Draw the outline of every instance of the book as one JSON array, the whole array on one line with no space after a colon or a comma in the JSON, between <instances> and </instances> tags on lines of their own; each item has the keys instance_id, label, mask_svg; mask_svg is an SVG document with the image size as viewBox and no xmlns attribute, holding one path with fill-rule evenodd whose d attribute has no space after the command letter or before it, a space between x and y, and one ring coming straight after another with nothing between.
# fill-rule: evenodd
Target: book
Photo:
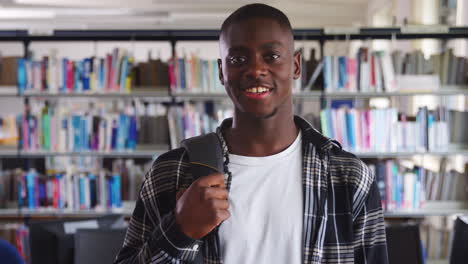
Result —
<instances>
[{"instance_id":1,"label":"book","mask_svg":"<svg viewBox=\"0 0 468 264\"><path fill-rule=\"evenodd\" d=\"M421 151L432 150L439 150L445 148L448 144L449 137L445 136L452 130L449 126L445 114L447 110L443 107L439 107L432 111L430 111L425 107L420 108L416 116L412 117L399 113L396 108L380 109L358 109L347 106L343 107L322 109L320 115L322 132L325 136L333 138L340 142L343 148L350 151L373 152Z\"/></svg>"},{"instance_id":2,"label":"book","mask_svg":"<svg viewBox=\"0 0 468 264\"><path fill-rule=\"evenodd\" d=\"M132 87L134 75L134 58L127 55L125 50L116 48L112 52L107 54L104 58L89 57L79 60L72 60L68 58L58 58L56 50L52 50L48 56L45 56L39 61L31 59L18 59L17 70L17 81L20 94L33 92L62 93L118 92L123 93L130 93Z\"/></svg>"}]
</instances>

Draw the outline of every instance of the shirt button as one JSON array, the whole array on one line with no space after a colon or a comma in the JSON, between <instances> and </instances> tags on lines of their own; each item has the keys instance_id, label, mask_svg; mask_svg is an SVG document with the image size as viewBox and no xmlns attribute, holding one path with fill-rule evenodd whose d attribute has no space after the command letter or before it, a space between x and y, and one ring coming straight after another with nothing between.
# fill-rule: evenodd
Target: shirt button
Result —
<instances>
[{"instance_id":1,"label":"shirt button","mask_svg":"<svg viewBox=\"0 0 468 264\"><path fill-rule=\"evenodd\" d=\"M199 246L198 244L195 244L192 249L194 250L198 250Z\"/></svg>"}]
</instances>

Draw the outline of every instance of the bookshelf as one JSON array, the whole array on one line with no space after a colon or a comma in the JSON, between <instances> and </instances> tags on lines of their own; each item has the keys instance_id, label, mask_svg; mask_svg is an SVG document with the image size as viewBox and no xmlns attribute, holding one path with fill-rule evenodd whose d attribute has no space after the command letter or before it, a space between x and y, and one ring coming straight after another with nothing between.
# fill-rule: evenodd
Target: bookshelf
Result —
<instances>
[{"instance_id":1,"label":"bookshelf","mask_svg":"<svg viewBox=\"0 0 468 264\"><path fill-rule=\"evenodd\" d=\"M55 30L49 35L31 35L25 30L0 30L0 41L18 41L23 43L24 50L28 51L30 43L36 41L141 41L163 41L170 42L173 54L175 53L176 43L180 41L214 41L218 40L219 31L215 30ZM419 27L410 26L406 27L368 28L349 27L333 28L318 28L294 30L294 39L299 40L313 40L319 42L322 55L326 41L345 40L391 39L402 40L432 38L441 39L468 38L468 27L448 27L444 26L430 27L423 26ZM181 101L188 101L225 100L228 96L224 93L207 93L171 92L168 87L136 87L132 93L30 93L20 94L15 86L0 87L0 97L9 98L68 99L77 98L96 99L100 100L107 99L117 100L130 98L150 99L156 102L171 104ZM442 96L468 95L468 85L440 85L438 90L381 92L339 92L307 91L295 92L294 98L300 100L320 100L325 101L329 99L360 99L380 97L403 97L425 95ZM120 151L104 152L94 151L64 152L8 150L0 150L0 157L11 158L34 158L64 156L88 156L112 158L146 158L150 159L167 151L170 146L159 146L151 150ZM377 152L353 152L360 158L380 159L395 158L406 158L419 155L445 156L458 155L468 156L468 149L458 148L450 148L431 151ZM386 212L385 216L391 218L403 217L418 218L427 215L447 215L457 213L468 213L468 205L464 203L463 207L433 210L424 208L410 211L398 211ZM0 208L0 218L15 214L22 216L46 215L65 216L93 214L101 212L91 210L85 211L34 211L20 210L6 211ZM123 210L119 213L128 214L132 212Z\"/></svg>"},{"instance_id":2,"label":"bookshelf","mask_svg":"<svg viewBox=\"0 0 468 264\"><path fill-rule=\"evenodd\" d=\"M89 98L108 99L131 98L151 98L163 102L169 102L173 99L186 100L220 100L229 98L226 93L214 92L181 92L171 93L167 91L168 87L139 87L134 91L130 93L119 93L115 92L101 93L58 93L36 92L28 92L24 94L17 94L17 87L9 86L0 86L0 97L37 98ZM424 95L445 96L463 95L468 97L468 86L448 85L443 85L440 89L431 91L408 91L386 92L324 92L320 91L294 92L292 96L296 99L319 99L320 95L330 99L349 98L362 98L385 97L400 97Z\"/></svg>"},{"instance_id":3,"label":"bookshelf","mask_svg":"<svg viewBox=\"0 0 468 264\"><path fill-rule=\"evenodd\" d=\"M118 151L67 151L63 152L55 151L28 151L6 150L0 150L0 158L37 158L42 157L65 156L88 156L114 158L122 157L135 158L153 158L158 156L169 150L169 146L165 147L159 147L153 150ZM401 158L425 155L439 156L462 155L468 156L468 150L464 149L454 149L452 150L426 151L391 152L353 152L358 158L375 158L379 159L392 158Z\"/></svg>"}]
</instances>

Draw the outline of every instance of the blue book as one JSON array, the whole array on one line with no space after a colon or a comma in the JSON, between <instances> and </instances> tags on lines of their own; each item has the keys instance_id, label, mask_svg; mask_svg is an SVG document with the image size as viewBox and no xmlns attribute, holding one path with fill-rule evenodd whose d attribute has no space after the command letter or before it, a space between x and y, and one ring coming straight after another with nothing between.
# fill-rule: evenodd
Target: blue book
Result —
<instances>
[{"instance_id":1,"label":"blue book","mask_svg":"<svg viewBox=\"0 0 468 264\"><path fill-rule=\"evenodd\" d=\"M108 201L108 208L111 208L113 204L113 200L114 194L113 196L112 182L112 178L108 178L107 181L107 185Z\"/></svg>"},{"instance_id":2,"label":"blue book","mask_svg":"<svg viewBox=\"0 0 468 264\"><path fill-rule=\"evenodd\" d=\"M81 119L80 144L81 144L80 147L81 150L88 150L89 148L89 146L88 141L89 141L87 133L87 121L85 117L82 117Z\"/></svg>"},{"instance_id":3,"label":"blue book","mask_svg":"<svg viewBox=\"0 0 468 264\"><path fill-rule=\"evenodd\" d=\"M179 71L180 87L181 89L185 89L186 88L185 75L186 75L185 70L185 60L182 58L180 58L178 59L179 63Z\"/></svg>"},{"instance_id":4,"label":"blue book","mask_svg":"<svg viewBox=\"0 0 468 264\"><path fill-rule=\"evenodd\" d=\"M347 124L346 128L347 128L348 141L350 148L350 149L354 150L356 148L355 139L356 138L355 131L355 119L353 114L349 111L347 111L346 114L346 118Z\"/></svg>"},{"instance_id":5,"label":"blue book","mask_svg":"<svg viewBox=\"0 0 468 264\"><path fill-rule=\"evenodd\" d=\"M127 148L132 150L136 149L137 137L137 120L136 116L133 116L129 117L129 124L128 141Z\"/></svg>"},{"instance_id":6,"label":"blue book","mask_svg":"<svg viewBox=\"0 0 468 264\"><path fill-rule=\"evenodd\" d=\"M80 151L81 149L82 144L81 143L81 117L76 115L75 114L72 118L73 144L73 151Z\"/></svg>"},{"instance_id":7,"label":"blue book","mask_svg":"<svg viewBox=\"0 0 468 264\"><path fill-rule=\"evenodd\" d=\"M120 90L121 92L125 92L126 82L126 78L128 74L128 58L127 56L123 56L122 58L120 75L119 82Z\"/></svg>"},{"instance_id":8,"label":"blue book","mask_svg":"<svg viewBox=\"0 0 468 264\"><path fill-rule=\"evenodd\" d=\"M79 208L82 209L85 207L85 179L83 177L79 177Z\"/></svg>"},{"instance_id":9,"label":"blue book","mask_svg":"<svg viewBox=\"0 0 468 264\"><path fill-rule=\"evenodd\" d=\"M126 141L128 137L127 133L128 131L128 117L124 114L120 114L119 119L119 123L117 135L117 150L124 150L126 146Z\"/></svg>"},{"instance_id":10,"label":"blue book","mask_svg":"<svg viewBox=\"0 0 468 264\"><path fill-rule=\"evenodd\" d=\"M67 58L63 58L62 61L62 82L60 86L60 91L63 92L67 92L67 68L68 60Z\"/></svg>"},{"instance_id":11,"label":"blue book","mask_svg":"<svg viewBox=\"0 0 468 264\"><path fill-rule=\"evenodd\" d=\"M122 206L121 191L121 178L119 174L114 174L113 177L112 185L113 195L113 202L112 207L119 208L123 207Z\"/></svg>"},{"instance_id":12,"label":"blue book","mask_svg":"<svg viewBox=\"0 0 468 264\"><path fill-rule=\"evenodd\" d=\"M34 170L30 170L26 175L27 196L28 202L28 208L30 209L34 209L35 207L35 195L34 191L35 187L35 181L36 173Z\"/></svg>"},{"instance_id":13,"label":"blue book","mask_svg":"<svg viewBox=\"0 0 468 264\"><path fill-rule=\"evenodd\" d=\"M347 81L346 61L346 57L345 56L342 56L338 57L338 89L340 90L344 89L345 85Z\"/></svg>"},{"instance_id":14,"label":"blue book","mask_svg":"<svg viewBox=\"0 0 468 264\"><path fill-rule=\"evenodd\" d=\"M18 90L19 94L23 94L26 89L27 81L26 64L26 60L22 58L21 58L19 59L18 60L17 81Z\"/></svg>"},{"instance_id":15,"label":"blue book","mask_svg":"<svg viewBox=\"0 0 468 264\"><path fill-rule=\"evenodd\" d=\"M112 125L111 132L111 149L116 149L117 144L118 130L118 121L115 119L113 119L112 122L111 127Z\"/></svg>"},{"instance_id":16,"label":"blue book","mask_svg":"<svg viewBox=\"0 0 468 264\"><path fill-rule=\"evenodd\" d=\"M83 64L82 80L83 86L82 84L83 91L87 91L90 90L90 84L91 66L91 59L89 58L85 58Z\"/></svg>"},{"instance_id":17,"label":"blue book","mask_svg":"<svg viewBox=\"0 0 468 264\"><path fill-rule=\"evenodd\" d=\"M39 190L38 196L39 200L38 198L39 203L38 206L45 205L43 206L47 205L46 188L45 184L43 183L38 183L38 192Z\"/></svg>"},{"instance_id":18,"label":"blue book","mask_svg":"<svg viewBox=\"0 0 468 264\"><path fill-rule=\"evenodd\" d=\"M104 71L105 59L103 58L100 59L99 68L99 87L103 89L105 85L105 73Z\"/></svg>"}]
</instances>

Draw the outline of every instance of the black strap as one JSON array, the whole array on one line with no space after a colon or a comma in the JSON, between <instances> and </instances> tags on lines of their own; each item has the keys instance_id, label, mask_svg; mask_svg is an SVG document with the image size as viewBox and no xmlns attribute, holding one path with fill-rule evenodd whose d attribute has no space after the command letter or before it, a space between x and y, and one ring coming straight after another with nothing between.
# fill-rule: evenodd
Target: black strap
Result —
<instances>
[{"instance_id":1,"label":"black strap","mask_svg":"<svg viewBox=\"0 0 468 264\"><path fill-rule=\"evenodd\" d=\"M224 169L223 162L223 155L221 143L216 133L211 133L204 135L195 137L184 140L181 142L181 146L184 147L188 154L191 165L191 170L194 180L212 173L217 172L223 173ZM202 250L201 248L195 259L192 263L195 264L204 264Z\"/></svg>"},{"instance_id":2,"label":"black strap","mask_svg":"<svg viewBox=\"0 0 468 264\"><path fill-rule=\"evenodd\" d=\"M216 133L210 133L205 135L195 137L184 140L181 143L182 147L184 147L188 153L189 158L192 168L197 167L202 167L201 174L196 173L196 175L192 169L192 173L195 179L197 179L200 177L205 176L213 172L218 172L223 173L224 169L223 162L223 155L221 143ZM208 172L208 174L204 174Z\"/></svg>"}]
</instances>

